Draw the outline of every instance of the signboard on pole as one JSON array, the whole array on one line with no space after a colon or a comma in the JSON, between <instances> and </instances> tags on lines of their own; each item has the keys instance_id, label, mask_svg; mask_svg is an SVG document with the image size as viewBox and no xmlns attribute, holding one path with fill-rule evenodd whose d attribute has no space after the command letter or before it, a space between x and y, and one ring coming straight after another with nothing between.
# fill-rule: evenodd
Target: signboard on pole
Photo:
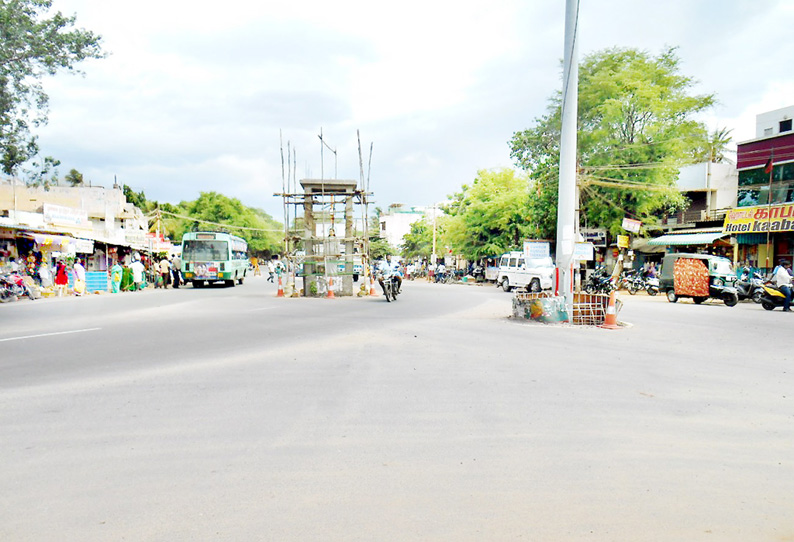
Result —
<instances>
[{"instance_id":1,"label":"signboard on pole","mask_svg":"<svg viewBox=\"0 0 794 542\"><path fill-rule=\"evenodd\" d=\"M524 241L524 255L526 260L548 258L550 255L550 243L547 241Z\"/></svg>"},{"instance_id":2,"label":"signboard on pole","mask_svg":"<svg viewBox=\"0 0 794 542\"><path fill-rule=\"evenodd\" d=\"M640 221L624 217L622 224L623 229L632 233L639 233L642 222Z\"/></svg>"},{"instance_id":3,"label":"signboard on pole","mask_svg":"<svg viewBox=\"0 0 794 542\"><path fill-rule=\"evenodd\" d=\"M582 228L580 231L584 242L588 242L592 243L596 247L607 247L607 234L606 229L602 229Z\"/></svg>"},{"instance_id":4,"label":"signboard on pole","mask_svg":"<svg viewBox=\"0 0 794 542\"><path fill-rule=\"evenodd\" d=\"M594 247L593 243L587 242L580 243L575 243L573 256L573 260L578 261L590 261L594 259Z\"/></svg>"},{"instance_id":5,"label":"signboard on pole","mask_svg":"<svg viewBox=\"0 0 794 542\"><path fill-rule=\"evenodd\" d=\"M620 248L629 248L629 236L619 235L617 237L617 246Z\"/></svg>"}]
</instances>

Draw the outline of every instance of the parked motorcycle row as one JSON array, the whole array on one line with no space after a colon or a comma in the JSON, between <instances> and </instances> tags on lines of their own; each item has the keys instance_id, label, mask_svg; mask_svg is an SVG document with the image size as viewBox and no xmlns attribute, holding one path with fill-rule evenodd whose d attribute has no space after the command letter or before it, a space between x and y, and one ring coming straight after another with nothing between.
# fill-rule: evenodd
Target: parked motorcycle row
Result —
<instances>
[{"instance_id":1,"label":"parked motorcycle row","mask_svg":"<svg viewBox=\"0 0 794 542\"><path fill-rule=\"evenodd\" d=\"M659 281L657 277L644 277L640 271L632 269L623 271L617 281L613 281L611 277L606 271L604 267L599 267L591 273L587 280L583 285L583 290L588 293L600 293L607 294L615 290L626 289L632 296L642 290L646 291L648 295L655 296L660 292Z\"/></svg>"}]
</instances>

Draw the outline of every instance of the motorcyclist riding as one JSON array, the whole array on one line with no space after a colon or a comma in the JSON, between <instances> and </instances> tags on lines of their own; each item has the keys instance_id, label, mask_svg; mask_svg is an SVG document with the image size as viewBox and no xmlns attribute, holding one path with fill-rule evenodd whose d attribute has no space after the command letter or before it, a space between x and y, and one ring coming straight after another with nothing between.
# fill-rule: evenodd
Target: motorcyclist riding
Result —
<instances>
[{"instance_id":1,"label":"motorcyclist riding","mask_svg":"<svg viewBox=\"0 0 794 542\"><path fill-rule=\"evenodd\" d=\"M378 281L385 295L384 279L394 276L397 282L397 293L399 293L402 285L402 273L399 264L396 262L392 262L391 256L388 256L378 264L378 269L380 273L378 277Z\"/></svg>"}]
</instances>

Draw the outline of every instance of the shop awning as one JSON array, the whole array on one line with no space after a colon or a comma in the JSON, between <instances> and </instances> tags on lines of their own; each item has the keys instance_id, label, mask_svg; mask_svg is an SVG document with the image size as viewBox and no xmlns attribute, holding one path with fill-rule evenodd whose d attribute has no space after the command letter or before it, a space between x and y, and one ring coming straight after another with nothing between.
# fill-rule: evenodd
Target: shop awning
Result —
<instances>
[{"instance_id":1,"label":"shop awning","mask_svg":"<svg viewBox=\"0 0 794 542\"><path fill-rule=\"evenodd\" d=\"M719 232L699 232L697 233L687 233L663 235L657 238L649 240L647 244L654 246L668 246L673 245L677 246L686 245L706 245L711 244L718 239L730 235L729 233Z\"/></svg>"},{"instance_id":2,"label":"shop awning","mask_svg":"<svg viewBox=\"0 0 794 542\"><path fill-rule=\"evenodd\" d=\"M25 232L22 235L27 238L32 239L43 249L52 250L63 252L67 252L69 245L75 243L75 238L53 234Z\"/></svg>"}]
</instances>

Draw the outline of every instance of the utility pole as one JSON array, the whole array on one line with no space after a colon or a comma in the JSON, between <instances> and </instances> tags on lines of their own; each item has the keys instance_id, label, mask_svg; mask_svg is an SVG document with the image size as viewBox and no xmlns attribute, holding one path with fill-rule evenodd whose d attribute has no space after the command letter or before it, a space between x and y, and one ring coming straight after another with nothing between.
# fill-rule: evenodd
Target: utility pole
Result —
<instances>
[{"instance_id":1,"label":"utility pole","mask_svg":"<svg viewBox=\"0 0 794 542\"><path fill-rule=\"evenodd\" d=\"M573 315L572 266L575 237L574 219L576 203L575 199L576 179L578 84L577 31L579 0L566 0L565 40L564 55L562 117L560 151L560 173L558 195L557 234L557 247L556 252L558 287L559 294L564 296L569 318Z\"/></svg>"},{"instance_id":2,"label":"utility pole","mask_svg":"<svg viewBox=\"0 0 794 542\"><path fill-rule=\"evenodd\" d=\"M335 170L334 179L337 179L337 151L335 148L331 148L326 142L323 137L322 128L320 130L319 138L321 142L321 179L324 179L324 172L323 170L324 166L323 161L324 163L323 154L323 147L327 147L334 155L335 161Z\"/></svg>"},{"instance_id":3,"label":"utility pole","mask_svg":"<svg viewBox=\"0 0 794 542\"><path fill-rule=\"evenodd\" d=\"M437 260L436 251L436 230L437 232L436 223L436 208L434 204L433 211L433 239L431 259L431 264L435 264Z\"/></svg>"}]
</instances>

